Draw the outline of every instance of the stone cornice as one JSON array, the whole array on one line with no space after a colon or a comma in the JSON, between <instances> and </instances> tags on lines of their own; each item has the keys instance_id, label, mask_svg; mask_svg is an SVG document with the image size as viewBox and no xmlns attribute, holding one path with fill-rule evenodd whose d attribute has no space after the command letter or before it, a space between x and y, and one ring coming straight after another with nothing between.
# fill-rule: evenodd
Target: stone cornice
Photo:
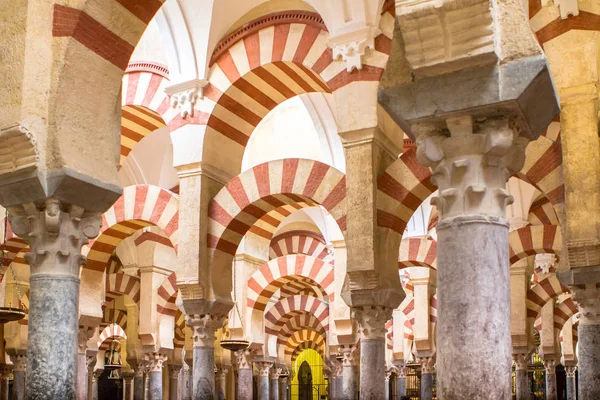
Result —
<instances>
[{"instance_id":1,"label":"stone cornice","mask_svg":"<svg viewBox=\"0 0 600 400\"><path fill-rule=\"evenodd\" d=\"M128 64L127 68L124 73L143 72L148 72L163 76L164 78L169 79L169 72L168 67L162 64L154 62L148 61L136 61Z\"/></svg>"}]
</instances>

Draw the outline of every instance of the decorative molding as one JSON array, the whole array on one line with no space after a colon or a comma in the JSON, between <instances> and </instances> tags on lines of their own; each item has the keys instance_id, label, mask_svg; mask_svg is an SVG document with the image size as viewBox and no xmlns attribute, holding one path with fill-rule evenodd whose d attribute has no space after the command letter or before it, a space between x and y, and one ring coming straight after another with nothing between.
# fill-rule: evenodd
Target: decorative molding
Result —
<instances>
[{"instance_id":1,"label":"decorative molding","mask_svg":"<svg viewBox=\"0 0 600 400\"><path fill-rule=\"evenodd\" d=\"M162 64L154 62L148 61L138 61L129 63L124 73L144 72L148 72L156 74L162 76L167 79L169 79L169 72L168 67Z\"/></svg>"},{"instance_id":2,"label":"decorative molding","mask_svg":"<svg viewBox=\"0 0 600 400\"><path fill-rule=\"evenodd\" d=\"M346 63L346 68L347 72L351 72L355 70L362 70L363 64L363 58L366 54L368 50L375 50L375 39L382 31L377 27L367 27L330 37L328 41L328 45L333 51L333 60L341 60Z\"/></svg>"},{"instance_id":3,"label":"decorative molding","mask_svg":"<svg viewBox=\"0 0 600 400\"><path fill-rule=\"evenodd\" d=\"M221 316L214 316L207 314L202 315L193 315L186 320L187 325L191 327L193 332L193 346L197 347L214 348L215 334L216 330L223 327L225 317Z\"/></svg>"},{"instance_id":4,"label":"decorative molding","mask_svg":"<svg viewBox=\"0 0 600 400\"><path fill-rule=\"evenodd\" d=\"M516 366L516 370L526 370L528 369L528 365L530 361L530 353L516 353L512 354L513 361L514 361Z\"/></svg>"},{"instance_id":5,"label":"decorative molding","mask_svg":"<svg viewBox=\"0 0 600 400\"><path fill-rule=\"evenodd\" d=\"M555 5L559 7L560 15L561 19L566 19L570 16L578 16L579 14L578 0L554 0Z\"/></svg>"},{"instance_id":6,"label":"decorative molding","mask_svg":"<svg viewBox=\"0 0 600 400\"><path fill-rule=\"evenodd\" d=\"M19 172L28 172L36 169L39 157L35 140L32 134L23 125L18 124L0 129L0 176L7 174Z\"/></svg>"},{"instance_id":7,"label":"decorative molding","mask_svg":"<svg viewBox=\"0 0 600 400\"><path fill-rule=\"evenodd\" d=\"M258 370L258 375L260 376L264 376L268 377L270 371L273 366L273 361L268 361L262 360L260 361L255 361L255 365L257 366Z\"/></svg>"},{"instance_id":8,"label":"decorative molding","mask_svg":"<svg viewBox=\"0 0 600 400\"><path fill-rule=\"evenodd\" d=\"M359 353L360 347L356 344L350 345L340 346L339 352L342 356L342 367L350 366L354 366L358 365L359 359Z\"/></svg>"},{"instance_id":9,"label":"decorative molding","mask_svg":"<svg viewBox=\"0 0 600 400\"><path fill-rule=\"evenodd\" d=\"M352 318L358 320L358 330L361 340L378 339L384 339L387 332L385 325L386 322L392 318L392 309L387 307L379 306L352 308Z\"/></svg>"},{"instance_id":10,"label":"decorative molding","mask_svg":"<svg viewBox=\"0 0 600 400\"><path fill-rule=\"evenodd\" d=\"M243 350L238 350L234 352L235 360L235 365L238 370L241 369L251 369L252 367L252 357L253 355L251 350L245 349Z\"/></svg>"},{"instance_id":11,"label":"decorative molding","mask_svg":"<svg viewBox=\"0 0 600 400\"><path fill-rule=\"evenodd\" d=\"M171 97L171 107L174 108L179 109L181 117L184 118L189 115L190 117L193 116L193 109L198 97L202 99L203 97L203 89L208 84L207 80L194 79L172 85L165 88L165 92Z\"/></svg>"},{"instance_id":12,"label":"decorative molding","mask_svg":"<svg viewBox=\"0 0 600 400\"><path fill-rule=\"evenodd\" d=\"M317 27L327 32L327 28L323 20L318 13L301 10L291 10L289 11L284 11L268 14L253 20L243 25L222 39L216 46L210 61L209 66L211 66L226 52L236 43L252 34L270 26L282 24L299 23Z\"/></svg>"},{"instance_id":13,"label":"decorative molding","mask_svg":"<svg viewBox=\"0 0 600 400\"><path fill-rule=\"evenodd\" d=\"M600 265L600 240L594 239L585 239L581 240L571 240L567 243L569 263L570 268L574 268L594 266Z\"/></svg>"},{"instance_id":14,"label":"decorative molding","mask_svg":"<svg viewBox=\"0 0 600 400\"><path fill-rule=\"evenodd\" d=\"M418 360L419 365L420 364L422 369L421 372L425 374L433 374L435 370L435 357L422 357L418 358Z\"/></svg>"},{"instance_id":15,"label":"decorative molding","mask_svg":"<svg viewBox=\"0 0 600 400\"><path fill-rule=\"evenodd\" d=\"M147 366L148 372L161 372L164 364L167 360L167 356L161 353L155 352L147 353L144 356Z\"/></svg>"}]
</instances>

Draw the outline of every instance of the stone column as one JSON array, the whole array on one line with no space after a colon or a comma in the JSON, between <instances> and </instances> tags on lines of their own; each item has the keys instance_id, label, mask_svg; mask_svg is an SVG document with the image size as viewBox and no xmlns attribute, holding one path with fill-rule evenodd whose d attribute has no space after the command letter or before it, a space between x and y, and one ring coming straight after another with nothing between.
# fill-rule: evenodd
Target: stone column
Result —
<instances>
[{"instance_id":1,"label":"stone column","mask_svg":"<svg viewBox=\"0 0 600 400\"><path fill-rule=\"evenodd\" d=\"M544 365L546 374L546 400L557 400L557 391L556 372L556 368L557 362L554 358L550 358L544 361Z\"/></svg>"},{"instance_id":2,"label":"stone column","mask_svg":"<svg viewBox=\"0 0 600 400\"><path fill-rule=\"evenodd\" d=\"M170 379L169 390L169 400L178 400L179 376L180 372L182 368L182 365L169 364L168 366Z\"/></svg>"},{"instance_id":3,"label":"stone column","mask_svg":"<svg viewBox=\"0 0 600 400\"><path fill-rule=\"evenodd\" d=\"M88 400L88 360L86 352L88 340L93 336L96 328L88 326L79 326L78 337L77 367L77 400Z\"/></svg>"},{"instance_id":4,"label":"stone column","mask_svg":"<svg viewBox=\"0 0 600 400\"><path fill-rule=\"evenodd\" d=\"M167 359L166 355L156 352L146 353L145 357L148 370L148 395L147 400L162 400L163 395L162 374L163 365Z\"/></svg>"},{"instance_id":5,"label":"stone column","mask_svg":"<svg viewBox=\"0 0 600 400\"><path fill-rule=\"evenodd\" d=\"M270 371L273 366L273 362L264 360L259 361L254 361L258 369L258 400L270 400L269 375Z\"/></svg>"},{"instance_id":6,"label":"stone column","mask_svg":"<svg viewBox=\"0 0 600 400\"><path fill-rule=\"evenodd\" d=\"M385 400L391 400L392 398L392 394L390 391L390 380L392 376L394 370L390 369L385 372Z\"/></svg>"},{"instance_id":7,"label":"stone column","mask_svg":"<svg viewBox=\"0 0 600 400\"><path fill-rule=\"evenodd\" d=\"M12 365L6 364L0 364L0 400L9 400L9 381L10 375L12 371Z\"/></svg>"},{"instance_id":8,"label":"stone column","mask_svg":"<svg viewBox=\"0 0 600 400\"><path fill-rule=\"evenodd\" d=\"M16 355L11 357L11 359L13 362L13 383L12 400L25 400L25 379L27 359L27 355Z\"/></svg>"},{"instance_id":9,"label":"stone column","mask_svg":"<svg viewBox=\"0 0 600 400\"><path fill-rule=\"evenodd\" d=\"M135 374L132 372L123 372L122 377L123 377L124 385L124 400L133 400L134 386L133 388ZM173 399L177 400L176 397Z\"/></svg>"},{"instance_id":10,"label":"stone column","mask_svg":"<svg viewBox=\"0 0 600 400\"><path fill-rule=\"evenodd\" d=\"M354 400L358 399L358 376L359 344L343 346L338 349L342 355L342 391L340 398L344 400Z\"/></svg>"},{"instance_id":11,"label":"stone column","mask_svg":"<svg viewBox=\"0 0 600 400\"><path fill-rule=\"evenodd\" d=\"M88 356L87 355L87 360L88 384L87 382L88 390L88 399L94 398L93 397L93 390L94 372L97 361L97 352L96 354Z\"/></svg>"},{"instance_id":12,"label":"stone column","mask_svg":"<svg viewBox=\"0 0 600 400\"><path fill-rule=\"evenodd\" d=\"M576 374L577 366L565 366L566 377L567 391L567 400L576 400L577 398L576 378Z\"/></svg>"},{"instance_id":13,"label":"stone column","mask_svg":"<svg viewBox=\"0 0 600 400\"><path fill-rule=\"evenodd\" d=\"M279 392L279 400L289 400L288 393L289 393L288 388L289 374L284 374L286 375L279 375L279 382L278 386Z\"/></svg>"},{"instance_id":14,"label":"stone column","mask_svg":"<svg viewBox=\"0 0 600 400\"><path fill-rule=\"evenodd\" d=\"M438 298L437 357L438 396L443 399L508 399L512 396L511 377L510 294L509 290L508 223L505 217L506 205L512 203L512 198L505 189L508 178L521 169L524 163L527 140L517 136L518 132L507 117L474 120L470 115L446 119L449 135L443 133L441 127L432 125L413 126L418 146L418 158L421 163L432 168L431 182L439 187L439 196L432 199L432 203L439 209L440 221L437 226L438 242L437 292ZM464 295L465 286L469 288L469 296Z\"/></svg>"},{"instance_id":15,"label":"stone column","mask_svg":"<svg viewBox=\"0 0 600 400\"><path fill-rule=\"evenodd\" d=\"M396 389L397 396L397 400L399 400L401 397L406 395L406 367L401 365L398 369L397 382L397 391Z\"/></svg>"},{"instance_id":16,"label":"stone column","mask_svg":"<svg viewBox=\"0 0 600 400\"><path fill-rule=\"evenodd\" d=\"M278 368L274 365L270 372L270 399L268 400L279 400L279 377L282 372L282 368Z\"/></svg>"},{"instance_id":17,"label":"stone column","mask_svg":"<svg viewBox=\"0 0 600 400\"><path fill-rule=\"evenodd\" d=\"M193 400L213 400L215 394L214 349L215 333L217 329L222 327L224 318L223 316L213 316L206 314L202 315L193 315L187 318L187 325L191 327L193 332Z\"/></svg>"},{"instance_id":18,"label":"stone column","mask_svg":"<svg viewBox=\"0 0 600 400\"><path fill-rule=\"evenodd\" d=\"M333 381L334 387L335 399L338 400L342 400L343 388L343 364L340 362L338 366L337 366L335 370L334 383Z\"/></svg>"},{"instance_id":19,"label":"stone column","mask_svg":"<svg viewBox=\"0 0 600 400\"><path fill-rule=\"evenodd\" d=\"M27 398L71 399L76 397L78 330L79 284L79 268L86 258L80 254L82 246L88 243L88 238L97 237L101 224L100 214L87 215L81 207L62 203L55 199L46 199L44 206L28 203L19 208L11 208L9 216L13 231L30 245L30 252L25 256L31 267L28 331Z\"/></svg>"},{"instance_id":20,"label":"stone column","mask_svg":"<svg viewBox=\"0 0 600 400\"><path fill-rule=\"evenodd\" d=\"M420 400L432 400L433 394L433 376L435 368L435 361L434 357L423 357L418 360L421 366Z\"/></svg>"},{"instance_id":21,"label":"stone column","mask_svg":"<svg viewBox=\"0 0 600 400\"><path fill-rule=\"evenodd\" d=\"M135 371L134 381L133 388L133 400L144 400L144 392L145 388L144 379L144 369L142 366L138 366Z\"/></svg>"},{"instance_id":22,"label":"stone column","mask_svg":"<svg viewBox=\"0 0 600 400\"><path fill-rule=\"evenodd\" d=\"M103 369L97 369L93 371L92 380L92 391L91 389L92 395L92 400L97 400L99 399L98 392L98 381L100 377L104 371Z\"/></svg>"},{"instance_id":23,"label":"stone column","mask_svg":"<svg viewBox=\"0 0 600 400\"><path fill-rule=\"evenodd\" d=\"M234 353L236 362L237 373L236 388L237 395L236 400L253 400L253 376L251 356L251 352L248 350L239 350Z\"/></svg>"},{"instance_id":24,"label":"stone column","mask_svg":"<svg viewBox=\"0 0 600 400\"><path fill-rule=\"evenodd\" d=\"M515 363L516 389L516 400L530 400L529 384L528 372L528 366L530 358L530 354L517 354L513 353L513 359Z\"/></svg>"},{"instance_id":25,"label":"stone column","mask_svg":"<svg viewBox=\"0 0 600 400\"><path fill-rule=\"evenodd\" d=\"M216 391L215 400L226 400L226 378L228 370L228 366L218 366L215 374L216 386Z\"/></svg>"},{"instance_id":26,"label":"stone column","mask_svg":"<svg viewBox=\"0 0 600 400\"><path fill-rule=\"evenodd\" d=\"M391 318L392 312L391 308L380 306L367 306L363 307L356 307L352 309L353 318L358 321L358 329L360 336L360 400L381 399L385 397L384 385L385 363L385 323Z\"/></svg>"}]
</instances>

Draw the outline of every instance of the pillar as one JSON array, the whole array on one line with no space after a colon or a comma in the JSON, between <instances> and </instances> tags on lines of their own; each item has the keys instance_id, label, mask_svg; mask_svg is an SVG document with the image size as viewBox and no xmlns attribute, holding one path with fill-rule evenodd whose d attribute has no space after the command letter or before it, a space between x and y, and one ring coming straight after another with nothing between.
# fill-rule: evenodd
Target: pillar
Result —
<instances>
[{"instance_id":1,"label":"pillar","mask_svg":"<svg viewBox=\"0 0 600 400\"><path fill-rule=\"evenodd\" d=\"M151 353L146 353L145 358L147 363L148 373L148 395L147 400L162 400L163 395L162 378L162 373L163 365L167 358L165 355L157 352L153 352Z\"/></svg>"},{"instance_id":2,"label":"pillar","mask_svg":"<svg viewBox=\"0 0 600 400\"><path fill-rule=\"evenodd\" d=\"M279 392L279 400L289 400L288 393L289 395L288 381L289 383L289 377L288 373L283 375L279 375L279 382L278 386Z\"/></svg>"},{"instance_id":3,"label":"pillar","mask_svg":"<svg viewBox=\"0 0 600 400\"><path fill-rule=\"evenodd\" d=\"M554 358L550 358L544 361L544 365L546 373L545 375L546 379L546 400L557 400L557 393L556 370L556 366L557 362Z\"/></svg>"},{"instance_id":4,"label":"pillar","mask_svg":"<svg viewBox=\"0 0 600 400\"><path fill-rule=\"evenodd\" d=\"M567 400L576 400L577 398L576 378L576 374L577 366L565 366L566 377L567 391Z\"/></svg>"},{"instance_id":5,"label":"pillar","mask_svg":"<svg viewBox=\"0 0 600 400\"><path fill-rule=\"evenodd\" d=\"M255 363L258 369L258 400L270 400L270 392L269 375L270 371L273 366L273 362L264 360L256 361Z\"/></svg>"},{"instance_id":6,"label":"pillar","mask_svg":"<svg viewBox=\"0 0 600 400\"><path fill-rule=\"evenodd\" d=\"M127 371L122 373L124 388L124 393L123 400L133 400L134 384L134 378L135 374L131 371Z\"/></svg>"},{"instance_id":7,"label":"pillar","mask_svg":"<svg viewBox=\"0 0 600 400\"><path fill-rule=\"evenodd\" d=\"M13 364L13 383L12 400L25 400L25 379L27 359L27 355L16 355L11 357Z\"/></svg>"},{"instance_id":8,"label":"pillar","mask_svg":"<svg viewBox=\"0 0 600 400\"><path fill-rule=\"evenodd\" d=\"M95 369L92 375L92 388L91 393L92 391L92 400L97 400L99 399L98 392L98 381L100 377L104 371L103 369Z\"/></svg>"},{"instance_id":9,"label":"pillar","mask_svg":"<svg viewBox=\"0 0 600 400\"><path fill-rule=\"evenodd\" d=\"M169 400L178 400L180 396L178 392L179 390L179 378L180 372L182 368L182 365L168 364L169 374L170 379L169 390Z\"/></svg>"},{"instance_id":10,"label":"pillar","mask_svg":"<svg viewBox=\"0 0 600 400\"><path fill-rule=\"evenodd\" d=\"M384 384L385 362L385 324L391 317L393 309L382 306L366 306L352 308L353 318L358 321L358 329L360 336L360 400L381 399L385 397Z\"/></svg>"},{"instance_id":11,"label":"pillar","mask_svg":"<svg viewBox=\"0 0 600 400\"><path fill-rule=\"evenodd\" d=\"M85 326L79 326L78 337L77 367L77 400L88 400L88 358L86 353L88 340L94 335L95 327Z\"/></svg>"},{"instance_id":12,"label":"pillar","mask_svg":"<svg viewBox=\"0 0 600 400\"><path fill-rule=\"evenodd\" d=\"M215 378L216 382L216 397L215 395L216 400L226 400L226 378L228 370L228 366L218 366L217 369Z\"/></svg>"},{"instance_id":13,"label":"pillar","mask_svg":"<svg viewBox=\"0 0 600 400\"><path fill-rule=\"evenodd\" d=\"M0 367L0 400L9 400L9 380L12 370L12 366L8 364L1 364Z\"/></svg>"},{"instance_id":14,"label":"pillar","mask_svg":"<svg viewBox=\"0 0 600 400\"><path fill-rule=\"evenodd\" d=\"M213 400L215 393L214 351L215 333L218 328L222 327L224 316L200 315L197 314L187 318L187 324L193 329L193 372L192 376L193 382L193 400Z\"/></svg>"},{"instance_id":15,"label":"pillar","mask_svg":"<svg viewBox=\"0 0 600 400\"><path fill-rule=\"evenodd\" d=\"M390 380L392 376L394 370L390 369L385 371L385 400L391 400L392 398L392 394L390 391Z\"/></svg>"},{"instance_id":16,"label":"pillar","mask_svg":"<svg viewBox=\"0 0 600 400\"><path fill-rule=\"evenodd\" d=\"M341 399L346 400L356 400L358 397L358 374L359 348L358 344L352 345L342 346L339 350L342 356L342 388Z\"/></svg>"},{"instance_id":17,"label":"pillar","mask_svg":"<svg viewBox=\"0 0 600 400\"><path fill-rule=\"evenodd\" d=\"M433 394L433 377L435 366L435 359L432 357L424 357L419 359L419 363L421 364L421 375L420 400L432 400Z\"/></svg>"},{"instance_id":18,"label":"pillar","mask_svg":"<svg viewBox=\"0 0 600 400\"><path fill-rule=\"evenodd\" d=\"M30 296L28 328L27 398L37 398L72 399L76 397L79 302L79 268L85 257L81 255L81 247L98 234L101 224L100 214L87 214L80 206L64 204L55 199L47 199L43 205L26 204L19 208L11 208L10 219L13 231L30 245L30 252L26 256L30 265Z\"/></svg>"},{"instance_id":19,"label":"pillar","mask_svg":"<svg viewBox=\"0 0 600 400\"><path fill-rule=\"evenodd\" d=\"M406 367L401 365L398 369L397 379L396 383L397 385L397 391L396 389L397 396L397 400L399 400L401 397L406 395Z\"/></svg>"},{"instance_id":20,"label":"pillar","mask_svg":"<svg viewBox=\"0 0 600 400\"><path fill-rule=\"evenodd\" d=\"M236 389L237 395L236 400L253 400L253 376L251 356L251 352L248 350L239 350L234 352L238 376L236 382Z\"/></svg>"},{"instance_id":21,"label":"pillar","mask_svg":"<svg viewBox=\"0 0 600 400\"><path fill-rule=\"evenodd\" d=\"M268 400L278 400L280 399L279 392L279 377L282 372L282 368L278 368L274 365L270 372L270 399Z\"/></svg>"},{"instance_id":22,"label":"pillar","mask_svg":"<svg viewBox=\"0 0 600 400\"><path fill-rule=\"evenodd\" d=\"M516 394L516 400L529 400L530 398L529 384L528 371L528 367L530 356L528 353L524 354L517 354L513 353L513 359L515 363Z\"/></svg>"},{"instance_id":23,"label":"pillar","mask_svg":"<svg viewBox=\"0 0 600 400\"><path fill-rule=\"evenodd\" d=\"M93 397L93 391L94 371L97 360L97 352L96 354L88 356L87 357L87 367L88 377L87 381L88 393L88 399L92 399Z\"/></svg>"},{"instance_id":24,"label":"pillar","mask_svg":"<svg viewBox=\"0 0 600 400\"><path fill-rule=\"evenodd\" d=\"M334 383L334 387L335 399L338 400L342 400L343 388L343 366L340 362L335 371Z\"/></svg>"},{"instance_id":25,"label":"pillar","mask_svg":"<svg viewBox=\"0 0 600 400\"><path fill-rule=\"evenodd\" d=\"M144 400L144 392L145 388L144 379L144 368L140 366L135 369L134 381L133 386L133 400Z\"/></svg>"}]
</instances>

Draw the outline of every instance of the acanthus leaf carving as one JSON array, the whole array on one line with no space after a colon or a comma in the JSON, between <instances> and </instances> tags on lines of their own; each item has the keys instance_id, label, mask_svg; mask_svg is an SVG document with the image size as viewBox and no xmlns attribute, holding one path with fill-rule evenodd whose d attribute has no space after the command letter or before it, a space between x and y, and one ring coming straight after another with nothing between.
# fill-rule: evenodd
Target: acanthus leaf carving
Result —
<instances>
[{"instance_id":1,"label":"acanthus leaf carving","mask_svg":"<svg viewBox=\"0 0 600 400\"><path fill-rule=\"evenodd\" d=\"M169 86L165 90L171 99L171 107L179 109L181 117L185 119L188 115L193 117L194 108L197 98L203 99L203 89L208 84L207 80L195 79Z\"/></svg>"},{"instance_id":2,"label":"acanthus leaf carving","mask_svg":"<svg viewBox=\"0 0 600 400\"><path fill-rule=\"evenodd\" d=\"M363 66L364 58L369 50L375 50L375 39L381 32L379 28L375 27L364 27L360 29L329 37L328 45L332 50L332 55L334 60L341 60L346 63L346 68L347 72L351 72L355 70L362 70Z\"/></svg>"}]
</instances>

